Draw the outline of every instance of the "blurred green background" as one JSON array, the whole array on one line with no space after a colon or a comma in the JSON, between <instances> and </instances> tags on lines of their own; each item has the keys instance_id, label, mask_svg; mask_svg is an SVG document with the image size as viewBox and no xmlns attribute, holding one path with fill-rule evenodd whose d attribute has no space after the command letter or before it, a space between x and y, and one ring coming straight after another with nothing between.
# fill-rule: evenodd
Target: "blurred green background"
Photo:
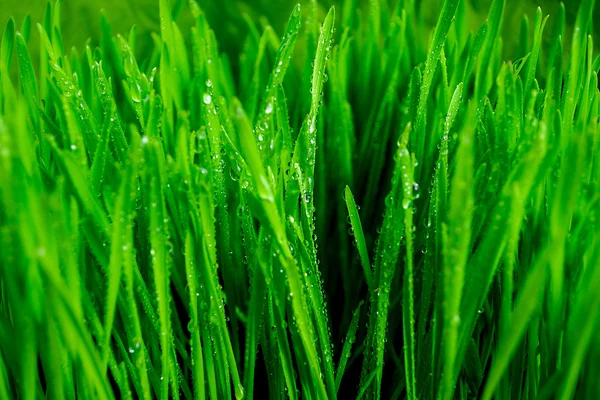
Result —
<instances>
[{"instance_id":1,"label":"blurred green background","mask_svg":"<svg viewBox=\"0 0 600 400\"><path fill-rule=\"evenodd\" d=\"M144 43L148 44L149 32L159 31L158 0L62 0L62 24L64 44L67 49L73 46L81 47L87 38L91 38L93 43L97 42L100 30L100 13L103 12L113 28L113 33L127 33L132 25L136 24L141 45L137 50L144 51ZM232 55L237 54L245 36L247 27L243 19L243 12L247 14L260 24L268 22L280 33L296 0L198 0L199 4L205 11L211 25L216 32L222 50ZM527 14L532 25L536 6L541 6L544 13L551 16L545 32L550 33L559 0L507 0L504 25L505 50L515 46L523 14ZM31 52L36 55L38 37L35 23L41 22L46 2L42 0L0 0L0 22L2 26L12 14L15 19L18 28L27 14L32 17ZM470 28L475 31L485 18L492 0L462 0L467 2ZM433 25L441 8L442 0L416 0L417 5L422 11L425 20L428 24ZM185 28L192 23L186 0L181 0L184 5L178 21L184 33L190 30ZM567 26L572 26L580 0L567 1L565 3L567 14ZM333 0L319 0L318 6L322 15L332 4L339 8L344 1ZM600 15L597 8L594 14L594 20L599 19ZM369 0L356 0L354 2L367 4ZM304 11L309 1L303 0ZM390 0L391 4L395 4L397 0ZM171 0L175 5L179 0Z\"/></svg>"}]
</instances>

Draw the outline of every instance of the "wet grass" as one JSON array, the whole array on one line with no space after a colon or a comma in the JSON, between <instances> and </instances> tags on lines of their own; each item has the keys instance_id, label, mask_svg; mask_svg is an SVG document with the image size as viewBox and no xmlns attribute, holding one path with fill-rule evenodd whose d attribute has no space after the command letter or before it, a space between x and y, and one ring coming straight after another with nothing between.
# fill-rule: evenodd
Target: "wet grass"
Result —
<instances>
[{"instance_id":1,"label":"wet grass","mask_svg":"<svg viewBox=\"0 0 600 400\"><path fill-rule=\"evenodd\" d=\"M594 0L582 0L570 43L565 43L565 7L549 20L540 10L520 27L518 48L503 49L504 0L493 0L485 24L470 32L465 1L445 0L434 30L426 28L420 6L409 0L391 4L375 0L362 9L352 0L322 16L315 1L292 8L285 32L275 32L267 22L248 19L241 54L224 54L198 2L160 0L160 31L153 36L154 51L138 56L136 27L127 35L114 35L104 17L100 41L65 50L59 22L61 3L48 3L43 21L7 21L0 50L0 398L196 399L267 398L551 399L594 398L599 391L600 341L594 333L600 326L600 178L598 58L592 40ZM183 14L196 20L191 32L181 32L176 19ZM41 51L31 54L27 44L32 34L40 35Z\"/></svg>"}]
</instances>

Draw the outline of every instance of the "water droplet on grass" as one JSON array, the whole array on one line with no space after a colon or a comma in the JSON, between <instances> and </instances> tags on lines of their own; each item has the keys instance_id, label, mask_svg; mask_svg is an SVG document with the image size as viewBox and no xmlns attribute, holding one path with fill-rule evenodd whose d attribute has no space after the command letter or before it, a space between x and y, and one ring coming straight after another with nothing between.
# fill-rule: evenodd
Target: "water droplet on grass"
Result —
<instances>
[{"instance_id":1,"label":"water droplet on grass","mask_svg":"<svg viewBox=\"0 0 600 400\"><path fill-rule=\"evenodd\" d=\"M403 198L402 205L403 209L408 209L408 207L409 207L411 203L410 199L406 198L404 200Z\"/></svg>"}]
</instances>

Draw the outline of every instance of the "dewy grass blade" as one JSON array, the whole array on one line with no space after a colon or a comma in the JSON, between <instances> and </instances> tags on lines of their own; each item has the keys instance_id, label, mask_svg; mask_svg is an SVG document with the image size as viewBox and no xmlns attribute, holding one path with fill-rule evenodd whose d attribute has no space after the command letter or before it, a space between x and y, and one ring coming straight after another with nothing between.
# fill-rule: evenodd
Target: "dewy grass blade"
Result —
<instances>
[{"instance_id":1,"label":"dewy grass blade","mask_svg":"<svg viewBox=\"0 0 600 400\"><path fill-rule=\"evenodd\" d=\"M248 399L252 399L254 395L254 383L257 354L258 349L261 324L263 324L263 315L264 303L266 295L266 282L259 265L258 257L256 253L258 244L256 234L254 231L253 223L248 205L242 196L240 203L240 210L246 256L250 277L250 294L246 327L247 332L246 341L244 370L245 376L245 388L248 394Z\"/></svg>"},{"instance_id":2,"label":"dewy grass blade","mask_svg":"<svg viewBox=\"0 0 600 400\"><path fill-rule=\"evenodd\" d=\"M283 39L276 56L273 70L270 75L266 87L262 105L259 111L259 120L264 118L265 114L269 114L274 110L273 97L277 95L277 89L283 82L287 70L290 64L301 24L301 10L299 3L294 8L289 18Z\"/></svg>"},{"instance_id":3,"label":"dewy grass blade","mask_svg":"<svg viewBox=\"0 0 600 400\"><path fill-rule=\"evenodd\" d=\"M314 181L317 139L317 117L322 101L326 65L331 49L335 16L335 11L332 6L326 17L321 28L314 60L310 91L311 95L310 110L303 123L294 151L292 174L297 175L298 179L300 199L301 220L306 228L304 235L298 234L299 238L306 237L306 246L311 253L308 257L309 272L311 277L315 276L310 269L317 265L317 256L314 217L315 212ZM323 362L324 376L329 398L335 397L335 377L332 359L331 343L327 326L327 311L323 309L324 303L321 287L322 283L319 278L315 284L308 284L308 299L315 319L319 345Z\"/></svg>"},{"instance_id":4,"label":"dewy grass blade","mask_svg":"<svg viewBox=\"0 0 600 400\"><path fill-rule=\"evenodd\" d=\"M323 88L326 78L325 73L327 60L329 59L329 54L332 46L335 16L335 9L332 7L329 11L320 29L320 33L314 62L314 66L311 79L311 98L310 109L308 117L308 128L311 135L315 130L316 119L321 103L323 94L322 93Z\"/></svg>"},{"instance_id":5,"label":"dewy grass blade","mask_svg":"<svg viewBox=\"0 0 600 400\"><path fill-rule=\"evenodd\" d=\"M110 117L105 119L102 135L98 146L95 153L90 172L91 185L96 195L100 195L101 189L105 174L105 168L109 143L109 137L113 127L114 118L112 112Z\"/></svg>"},{"instance_id":6,"label":"dewy grass blade","mask_svg":"<svg viewBox=\"0 0 600 400\"><path fill-rule=\"evenodd\" d=\"M409 123L405 129L395 157L395 165L391 189L386 198L386 210L375 256L375 265L374 284L376 289L371 292L371 306L365 356L361 376L361 384L369 398L379 398L381 391L382 369L389 310L391 286L400 249L400 242L403 230L398 227L403 227L404 223L402 216L404 209L404 204L410 205L411 199L404 198L402 187L403 181L402 176L403 172L402 165L408 151L406 147L411 127Z\"/></svg>"},{"instance_id":7,"label":"dewy grass blade","mask_svg":"<svg viewBox=\"0 0 600 400\"><path fill-rule=\"evenodd\" d=\"M319 264L316 259L315 250L309 251L309 247L311 242L304 239L299 225L295 222L290 221L294 232L298 249L297 252L300 255L298 264L304 276L304 285L307 289L308 306L312 311L315 322L317 335L325 372L327 385L334 385L334 378L331 342L330 336L327 324L326 304L323 297L322 284L318 271L314 270L314 266ZM302 176L298 177L301 181Z\"/></svg>"},{"instance_id":8,"label":"dewy grass blade","mask_svg":"<svg viewBox=\"0 0 600 400\"><path fill-rule=\"evenodd\" d=\"M177 377L170 377L171 351L172 336L169 305L170 299L170 275L167 264L166 239L167 232L165 232L166 227L164 222L165 206L163 192L163 182L159 143L153 138L145 144L144 155L148 167L145 172L143 178L147 198L146 203L149 208L149 214L150 257L152 264L160 324L160 331L159 335L161 356L160 382L161 388L160 392L162 398L169 398L169 380Z\"/></svg>"},{"instance_id":9,"label":"dewy grass blade","mask_svg":"<svg viewBox=\"0 0 600 400\"><path fill-rule=\"evenodd\" d=\"M110 341L117 303L118 294L121 283L121 278L123 267L124 259L131 257L133 243L129 243L128 239L131 235L132 225L132 206L133 200L132 196L134 183L137 176L136 164L131 163L125 171L114 208L111 238L112 242L110 256L110 261L107 272L108 278L105 314L103 353L104 364L108 363ZM99 147L99 151L105 151L100 149L106 145ZM107 141L106 137L103 142Z\"/></svg>"},{"instance_id":10,"label":"dewy grass blade","mask_svg":"<svg viewBox=\"0 0 600 400\"><path fill-rule=\"evenodd\" d=\"M195 266L196 260L191 233L188 231L186 235L185 242L186 270L188 281L190 302L191 320L191 338L190 342L191 350L191 360L193 367L194 399L203 399L206 397L205 386L203 351L200 336L201 324L200 319L200 311L198 303L199 294L197 284L196 270Z\"/></svg>"},{"instance_id":11,"label":"dewy grass blade","mask_svg":"<svg viewBox=\"0 0 600 400\"><path fill-rule=\"evenodd\" d=\"M349 217L351 225L351 230L355 240L364 272L365 280L370 291L374 290L372 272L370 264L368 252L360 219L359 213L350 188L346 185L345 192L345 199L348 210Z\"/></svg>"},{"instance_id":12,"label":"dewy grass blade","mask_svg":"<svg viewBox=\"0 0 600 400\"><path fill-rule=\"evenodd\" d=\"M414 169L417 164L414 154L411 155L406 147L408 143L408 128L400 139L399 146L400 150L397 157L397 162L401 170L402 196L402 207L404 211L404 220L406 251L402 295L403 303L402 318L403 322L404 356L407 396L409 398L416 398L416 392L417 386L415 368L415 333L414 300L413 233L413 219L414 215L413 204L415 197L413 192L418 189L418 185L414 180Z\"/></svg>"}]
</instances>

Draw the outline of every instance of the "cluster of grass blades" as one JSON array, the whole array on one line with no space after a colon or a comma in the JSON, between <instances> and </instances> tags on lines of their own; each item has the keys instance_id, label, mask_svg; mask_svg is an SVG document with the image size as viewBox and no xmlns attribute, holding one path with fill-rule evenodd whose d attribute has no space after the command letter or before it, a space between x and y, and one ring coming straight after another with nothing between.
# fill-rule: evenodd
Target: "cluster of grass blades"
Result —
<instances>
[{"instance_id":1,"label":"cluster of grass blades","mask_svg":"<svg viewBox=\"0 0 600 400\"><path fill-rule=\"evenodd\" d=\"M418 2L373 0L363 8L351 0L323 15L316 1L294 7L282 37L266 23L249 20L241 54L224 54L197 1L159 1L161 30L152 37L154 51L136 57L137 31L115 36L103 17L101 39L70 51L61 44L60 1L48 3L43 21L35 26L27 18L18 30L11 18L3 32L0 53L0 399L293 399L593 399L600 393L600 238L600 96L598 80L600 57L594 55L592 12L595 0L581 1L570 44L565 44L565 6L549 21L538 8L531 25L525 16L517 49L503 49L501 28L506 0L493 0L486 21L474 32L468 31L466 0L445 0L434 29L428 29ZM192 14L196 24L187 33L175 21L183 13ZM32 29L40 38L39 55L27 49Z\"/></svg>"}]
</instances>

